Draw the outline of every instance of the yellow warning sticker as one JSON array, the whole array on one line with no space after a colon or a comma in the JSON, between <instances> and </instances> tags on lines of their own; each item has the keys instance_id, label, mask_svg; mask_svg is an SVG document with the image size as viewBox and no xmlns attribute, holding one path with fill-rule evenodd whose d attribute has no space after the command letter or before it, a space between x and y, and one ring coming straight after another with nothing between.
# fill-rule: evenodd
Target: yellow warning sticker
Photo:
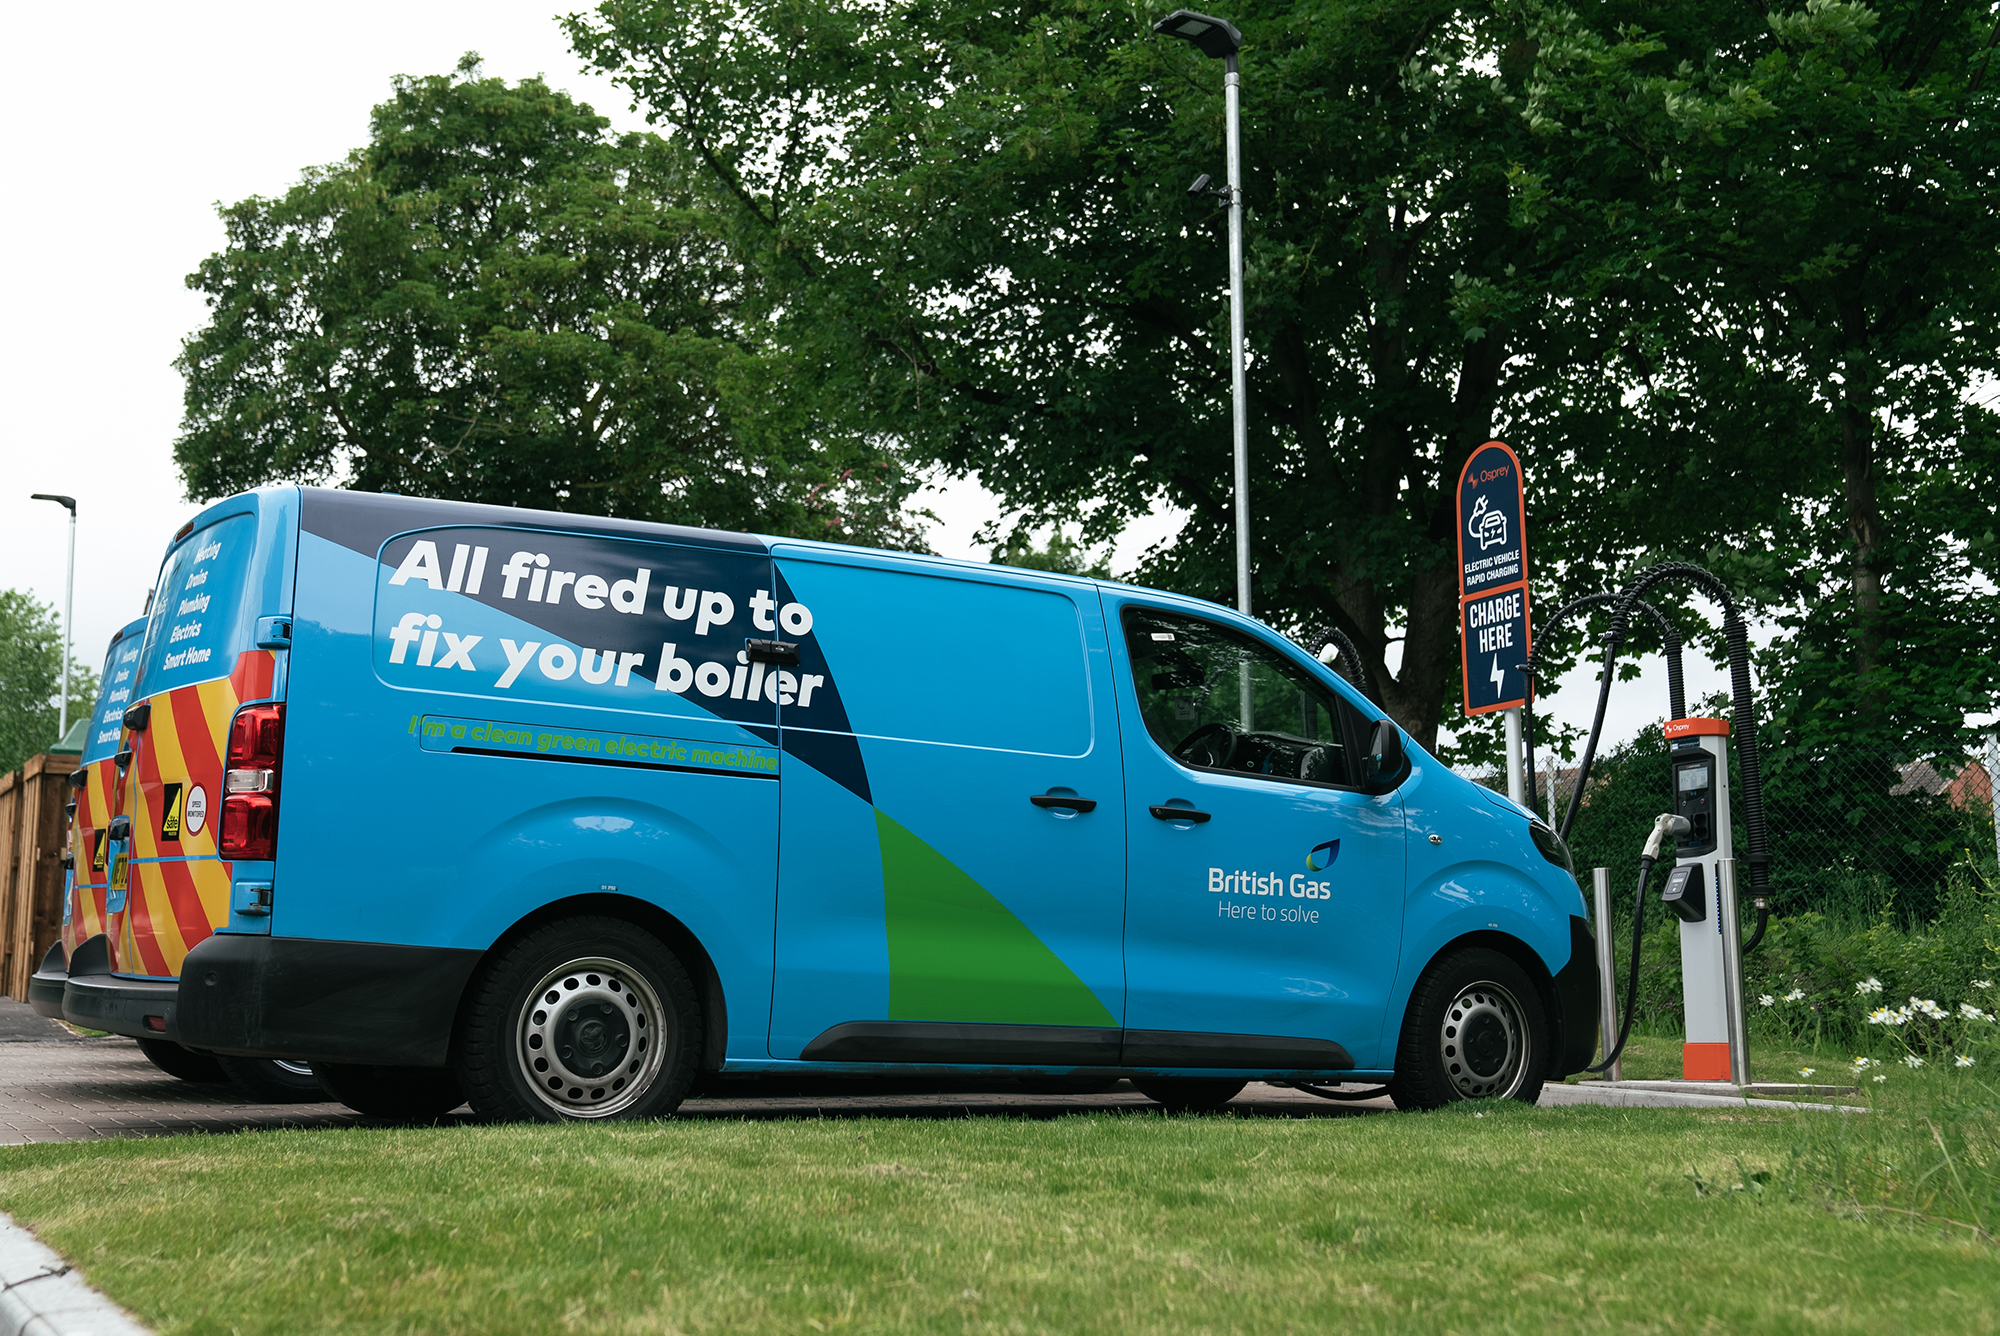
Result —
<instances>
[{"instance_id":1,"label":"yellow warning sticker","mask_svg":"<svg viewBox=\"0 0 2000 1336\"><path fill-rule=\"evenodd\" d=\"M183 800L184 784L177 782L163 785L163 811L160 834L161 841L178 841L181 836L183 816Z\"/></svg>"}]
</instances>

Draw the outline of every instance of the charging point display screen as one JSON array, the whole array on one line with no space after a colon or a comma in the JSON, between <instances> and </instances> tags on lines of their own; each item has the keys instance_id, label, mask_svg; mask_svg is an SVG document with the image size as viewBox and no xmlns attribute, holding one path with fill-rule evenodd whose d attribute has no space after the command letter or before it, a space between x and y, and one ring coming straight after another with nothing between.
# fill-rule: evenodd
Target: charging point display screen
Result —
<instances>
[{"instance_id":1,"label":"charging point display screen","mask_svg":"<svg viewBox=\"0 0 2000 1336\"><path fill-rule=\"evenodd\" d=\"M1677 839L1677 855L1683 857L1710 853L1717 847L1714 792L1716 765L1713 757L1705 753L1695 757L1675 762L1675 778L1674 811L1689 821L1689 832Z\"/></svg>"}]
</instances>

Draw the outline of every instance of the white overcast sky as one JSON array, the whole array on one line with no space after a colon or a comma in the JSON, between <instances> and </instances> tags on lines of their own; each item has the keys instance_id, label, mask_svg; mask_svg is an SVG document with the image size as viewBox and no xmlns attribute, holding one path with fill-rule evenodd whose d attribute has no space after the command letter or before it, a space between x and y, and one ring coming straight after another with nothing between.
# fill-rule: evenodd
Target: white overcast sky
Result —
<instances>
[{"instance_id":1,"label":"white overcast sky","mask_svg":"<svg viewBox=\"0 0 2000 1336\"><path fill-rule=\"evenodd\" d=\"M183 338L201 325L205 308L182 280L224 241L215 205L284 191L305 167L335 161L364 140L369 108L388 96L392 75L448 72L468 49L481 53L487 73L512 79L539 73L629 129L644 124L607 80L584 75L545 1L493 0L475 5L426 0L353 0L335 7L201 0L174 6L114 1L89 8L23 4L8 23L13 58L0 97L8 132L0 154L11 189L0 232L15 278L0 347L0 461L0 587L22 588L59 607L63 591L65 519L60 507L27 499L34 491L74 495L80 503L75 599L75 653L95 665L115 628L139 614L168 536L198 508L185 501L170 453L180 413L180 380L170 365ZM945 520L931 541L945 555L982 557L971 536L998 508L976 484L954 484L920 498ZM1616 692L1607 739L1626 736L1664 712L1663 673ZM1558 717L1586 724L1593 700L1586 670L1552 700ZM1120 569L1177 525L1165 515L1133 528L1113 563ZM1724 678L1691 665L1690 695L1714 689ZM1512 441L1533 468L1533 441Z\"/></svg>"}]
</instances>

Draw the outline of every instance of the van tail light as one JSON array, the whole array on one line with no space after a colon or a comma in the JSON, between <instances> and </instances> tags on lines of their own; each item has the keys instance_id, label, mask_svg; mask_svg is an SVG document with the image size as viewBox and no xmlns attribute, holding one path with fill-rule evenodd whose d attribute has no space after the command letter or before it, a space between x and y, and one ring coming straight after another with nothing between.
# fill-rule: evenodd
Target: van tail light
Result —
<instances>
[{"instance_id":1,"label":"van tail light","mask_svg":"<svg viewBox=\"0 0 2000 1336\"><path fill-rule=\"evenodd\" d=\"M277 703L248 706L238 711L230 725L220 825L219 853L222 859L264 861L274 859L278 817L278 790L283 748L283 704Z\"/></svg>"}]
</instances>

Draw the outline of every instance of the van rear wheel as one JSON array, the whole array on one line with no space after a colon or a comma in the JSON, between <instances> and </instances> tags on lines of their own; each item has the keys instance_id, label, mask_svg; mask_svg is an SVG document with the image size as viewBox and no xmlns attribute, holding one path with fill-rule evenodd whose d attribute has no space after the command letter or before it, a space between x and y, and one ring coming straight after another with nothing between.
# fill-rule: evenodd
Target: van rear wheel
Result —
<instances>
[{"instance_id":1,"label":"van rear wheel","mask_svg":"<svg viewBox=\"0 0 2000 1336\"><path fill-rule=\"evenodd\" d=\"M178 1079L196 1083L227 1083L229 1078L214 1055L196 1052L170 1040L141 1038L136 1041L143 1055L159 1070Z\"/></svg>"},{"instance_id":2,"label":"van rear wheel","mask_svg":"<svg viewBox=\"0 0 2000 1336\"><path fill-rule=\"evenodd\" d=\"M1390 1094L1399 1109L1433 1109L1464 1100L1511 1098L1532 1104L1538 1100L1549 1064L1548 1028L1537 988L1517 963L1494 950L1470 947L1440 959L1419 979L1405 1014Z\"/></svg>"},{"instance_id":3,"label":"van rear wheel","mask_svg":"<svg viewBox=\"0 0 2000 1336\"><path fill-rule=\"evenodd\" d=\"M467 1102L449 1068L419 1068L383 1065L315 1063L316 1077L326 1096L363 1115L394 1121L432 1121Z\"/></svg>"},{"instance_id":4,"label":"van rear wheel","mask_svg":"<svg viewBox=\"0 0 2000 1336\"><path fill-rule=\"evenodd\" d=\"M460 1083L476 1112L496 1120L549 1122L666 1116L681 1104L693 1082L699 1050L700 1016L692 981L676 956L653 934L624 920L592 915L566 920L538 929L500 954L474 983L462 1025L456 1065Z\"/></svg>"},{"instance_id":5,"label":"van rear wheel","mask_svg":"<svg viewBox=\"0 0 2000 1336\"><path fill-rule=\"evenodd\" d=\"M1133 1085L1149 1099L1174 1113L1207 1112L1218 1110L1239 1094L1247 1084L1247 1080L1224 1078L1134 1078Z\"/></svg>"},{"instance_id":6,"label":"van rear wheel","mask_svg":"<svg viewBox=\"0 0 2000 1336\"><path fill-rule=\"evenodd\" d=\"M303 1103L324 1102L327 1096L311 1065L299 1059L251 1058L216 1055L215 1060L229 1081L246 1095L261 1103Z\"/></svg>"}]
</instances>

